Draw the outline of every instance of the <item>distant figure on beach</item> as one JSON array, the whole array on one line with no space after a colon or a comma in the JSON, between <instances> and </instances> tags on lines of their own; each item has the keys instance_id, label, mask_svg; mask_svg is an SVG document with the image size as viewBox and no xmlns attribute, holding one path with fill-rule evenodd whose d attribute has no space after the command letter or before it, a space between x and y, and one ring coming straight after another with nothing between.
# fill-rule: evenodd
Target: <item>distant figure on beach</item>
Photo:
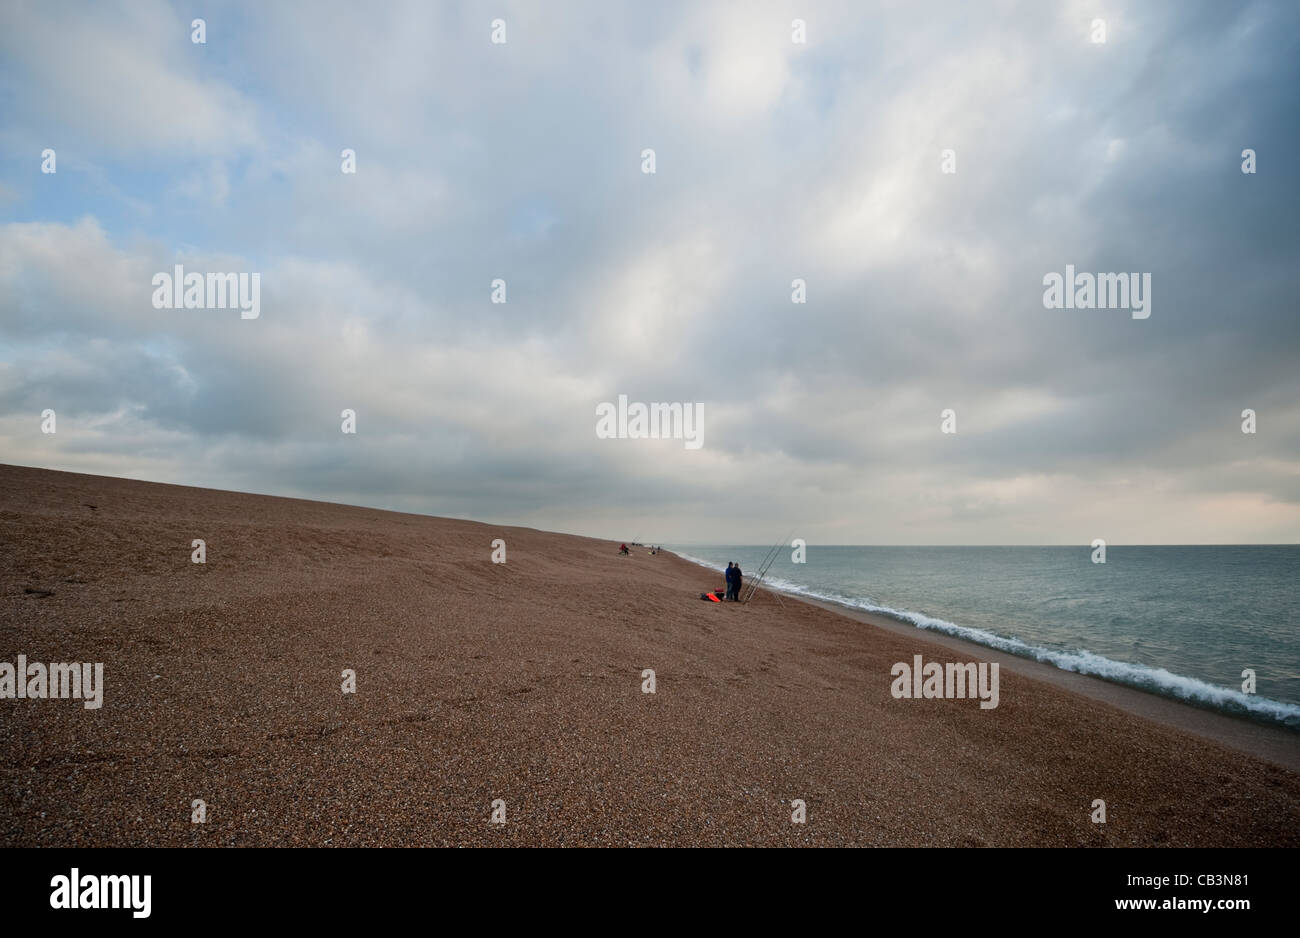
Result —
<instances>
[{"instance_id":1,"label":"distant figure on beach","mask_svg":"<svg viewBox=\"0 0 1300 938\"><path fill-rule=\"evenodd\" d=\"M733 600L735 593L735 586L736 568L734 562L729 562L725 572L726 586L726 600Z\"/></svg>"},{"instance_id":2,"label":"distant figure on beach","mask_svg":"<svg viewBox=\"0 0 1300 938\"><path fill-rule=\"evenodd\" d=\"M739 601L741 592L742 580L742 574L741 569L738 564L733 564L733 601Z\"/></svg>"},{"instance_id":3,"label":"distant figure on beach","mask_svg":"<svg viewBox=\"0 0 1300 938\"><path fill-rule=\"evenodd\" d=\"M628 546L625 543L621 544L619 549L619 553L625 555L629 555L630 553Z\"/></svg>"}]
</instances>

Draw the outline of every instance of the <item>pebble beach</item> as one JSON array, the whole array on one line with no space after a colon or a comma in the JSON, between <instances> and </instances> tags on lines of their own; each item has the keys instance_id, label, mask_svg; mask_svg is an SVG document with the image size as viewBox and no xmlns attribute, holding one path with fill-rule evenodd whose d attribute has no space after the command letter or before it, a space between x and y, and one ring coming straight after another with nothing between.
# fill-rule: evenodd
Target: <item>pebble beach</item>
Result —
<instances>
[{"instance_id":1,"label":"pebble beach","mask_svg":"<svg viewBox=\"0 0 1300 938\"><path fill-rule=\"evenodd\" d=\"M914 659L953 661L954 647L762 590L749 605L701 602L723 579L668 552L619 555L615 541L364 508L0 465L0 661L103 663L102 707L90 709L73 699L0 699L0 843L9 846L1295 846L1300 843L1300 776L1287 765L1005 667L997 708L981 709L976 700L894 698L890 666ZM204 541L205 563L193 563L195 538ZM1106 802L1106 823L1093 822L1097 799ZM791 823L796 800L804 805L805 823ZM497 539L504 541L505 563L492 562Z\"/></svg>"}]
</instances>

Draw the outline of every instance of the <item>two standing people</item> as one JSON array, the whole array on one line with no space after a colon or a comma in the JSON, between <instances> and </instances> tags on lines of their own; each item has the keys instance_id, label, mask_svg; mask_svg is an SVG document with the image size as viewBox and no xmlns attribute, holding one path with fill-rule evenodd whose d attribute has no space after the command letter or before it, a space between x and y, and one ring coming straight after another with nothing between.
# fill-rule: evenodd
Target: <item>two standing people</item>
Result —
<instances>
[{"instance_id":1,"label":"two standing people","mask_svg":"<svg viewBox=\"0 0 1300 938\"><path fill-rule=\"evenodd\" d=\"M726 599L739 602L742 582L742 575L741 570L737 564L733 562L729 562L725 575L727 584Z\"/></svg>"}]
</instances>

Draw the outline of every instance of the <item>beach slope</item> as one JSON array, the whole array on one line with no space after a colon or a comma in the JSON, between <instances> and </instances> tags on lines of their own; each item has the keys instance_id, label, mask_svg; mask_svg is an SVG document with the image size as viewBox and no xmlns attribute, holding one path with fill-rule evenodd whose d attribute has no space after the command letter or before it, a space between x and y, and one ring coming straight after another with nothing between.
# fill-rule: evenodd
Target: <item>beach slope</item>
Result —
<instances>
[{"instance_id":1,"label":"beach slope","mask_svg":"<svg viewBox=\"0 0 1300 938\"><path fill-rule=\"evenodd\" d=\"M617 542L330 504L0 466L0 661L103 663L103 706L94 710L73 699L0 699L0 843L7 845L1296 845L1300 840L1300 776L1277 764L1003 667L997 708L981 710L977 700L898 700L889 691L895 662L971 660L920 633L883 629L819 606L763 595L747 607L699 601L721 578L668 553L618 556ZM205 541L206 564L192 563L194 539ZM806 824L790 822L796 799L806 804ZM506 563L491 562L497 538L505 541ZM1091 821L1097 799L1106 802L1106 823ZM355 672L355 693L343 693L344 671ZM655 693L643 693L646 669L654 671Z\"/></svg>"}]
</instances>

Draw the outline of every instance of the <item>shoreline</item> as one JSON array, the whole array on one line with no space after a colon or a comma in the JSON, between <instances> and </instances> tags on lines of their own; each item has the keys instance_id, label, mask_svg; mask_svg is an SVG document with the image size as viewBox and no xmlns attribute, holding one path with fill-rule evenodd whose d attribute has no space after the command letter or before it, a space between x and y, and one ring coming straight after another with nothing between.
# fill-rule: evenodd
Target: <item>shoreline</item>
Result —
<instances>
[{"instance_id":1,"label":"shoreline","mask_svg":"<svg viewBox=\"0 0 1300 938\"><path fill-rule=\"evenodd\" d=\"M998 663L1004 668L1170 727L1178 729L1224 744L1300 773L1300 733L1272 723L1200 705L1092 673L1072 671L946 632L921 627L905 619L883 612L869 611L838 601L763 583L761 590L826 610L903 637L912 636L976 658ZM713 570L712 564L674 552L673 556L703 570Z\"/></svg>"},{"instance_id":2,"label":"shoreline","mask_svg":"<svg viewBox=\"0 0 1300 938\"><path fill-rule=\"evenodd\" d=\"M1187 703L1142 689L1110 681L1100 676L1062 670L1052 665L1008 653L962 638L924 629L902 620L827 601L772 589L783 597L815 606L901 636L918 633L923 640L961 653L972 658L996 662L1003 668L1165 726L1191 733L1276 764L1292 772L1300 773L1300 736L1282 728Z\"/></svg>"}]
</instances>

